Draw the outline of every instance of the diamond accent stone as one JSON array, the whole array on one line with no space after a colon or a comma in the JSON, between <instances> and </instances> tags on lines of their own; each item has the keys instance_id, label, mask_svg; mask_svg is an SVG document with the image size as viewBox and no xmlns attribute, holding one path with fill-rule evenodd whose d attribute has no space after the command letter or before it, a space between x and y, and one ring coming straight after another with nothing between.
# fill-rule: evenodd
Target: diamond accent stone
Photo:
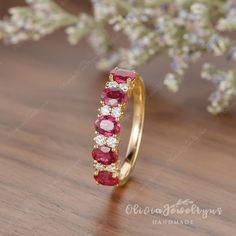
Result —
<instances>
[{"instance_id":1,"label":"diamond accent stone","mask_svg":"<svg viewBox=\"0 0 236 236\"><path fill-rule=\"evenodd\" d=\"M116 172L117 170L117 168L116 167L112 165L109 165L105 167L105 171L106 170L110 172Z\"/></svg>"},{"instance_id":2,"label":"diamond accent stone","mask_svg":"<svg viewBox=\"0 0 236 236\"><path fill-rule=\"evenodd\" d=\"M119 118L121 115L122 114L121 107L113 107L111 113L112 116L116 118Z\"/></svg>"},{"instance_id":3,"label":"diamond accent stone","mask_svg":"<svg viewBox=\"0 0 236 236\"><path fill-rule=\"evenodd\" d=\"M107 171L115 173L117 172L117 167L114 165L104 165L100 163L96 163L94 166L95 169L99 171Z\"/></svg>"},{"instance_id":4,"label":"diamond accent stone","mask_svg":"<svg viewBox=\"0 0 236 236\"><path fill-rule=\"evenodd\" d=\"M118 87L118 83L115 81L109 81L111 82L107 82L106 86L110 88L117 88Z\"/></svg>"},{"instance_id":5,"label":"diamond accent stone","mask_svg":"<svg viewBox=\"0 0 236 236\"><path fill-rule=\"evenodd\" d=\"M110 115L110 107L107 105L103 106L102 106L99 110L102 115Z\"/></svg>"},{"instance_id":6,"label":"diamond accent stone","mask_svg":"<svg viewBox=\"0 0 236 236\"><path fill-rule=\"evenodd\" d=\"M98 163L94 166L95 168L95 169L100 171L103 170L104 170L104 168L102 164Z\"/></svg>"},{"instance_id":7,"label":"diamond accent stone","mask_svg":"<svg viewBox=\"0 0 236 236\"><path fill-rule=\"evenodd\" d=\"M115 148L117 146L118 142L117 138L113 137L108 137L106 141L107 145L112 148Z\"/></svg>"},{"instance_id":8,"label":"diamond accent stone","mask_svg":"<svg viewBox=\"0 0 236 236\"><path fill-rule=\"evenodd\" d=\"M125 92L127 92L129 88L128 84L124 83L120 83L122 84L119 84L120 89L121 89Z\"/></svg>"},{"instance_id":9,"label":"diamond accent stone","mask_svg":"<svg viewBox=\"0 0 236 236\"><path fill-rule=\"evenodd\" d=\"M96 143L100 146L104 145L106 142L106 137L102 135L97 135L94 139Z\"/></svg>"}]
</instances>

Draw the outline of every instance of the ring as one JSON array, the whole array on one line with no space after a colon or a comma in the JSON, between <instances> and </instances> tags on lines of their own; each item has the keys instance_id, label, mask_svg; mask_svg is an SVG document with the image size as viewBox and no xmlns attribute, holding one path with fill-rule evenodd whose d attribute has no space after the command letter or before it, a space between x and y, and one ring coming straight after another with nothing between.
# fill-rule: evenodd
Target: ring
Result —
<instances>
[{"instance_id":1,"label":"ring","mask_svg":"<svg viewBox=\"0 0 236 236\"><path fill-rule=\"evenodd\" d=\"M140 145L142 134L144 120L145 106L145 91L142 78L134 71L119 68L115 68L110 73L109 80L106 84L105 88L102 92L101 101L102 106L98 109L99 111L98 117L95 123L95 139L94 137L95 144L92 152L92 156L94 160L94 165L95 170L94 177L97 183L100 184L110 186L121 186L126 183L135 164ZM119 136L121 128L120 121L124 116L124 111L126 107L129 97L133 97L133 119L130 137L127 150L126 157L121 165L118 156L119 158L119 143L120 141Z\"/></svg>"}]
</instances>

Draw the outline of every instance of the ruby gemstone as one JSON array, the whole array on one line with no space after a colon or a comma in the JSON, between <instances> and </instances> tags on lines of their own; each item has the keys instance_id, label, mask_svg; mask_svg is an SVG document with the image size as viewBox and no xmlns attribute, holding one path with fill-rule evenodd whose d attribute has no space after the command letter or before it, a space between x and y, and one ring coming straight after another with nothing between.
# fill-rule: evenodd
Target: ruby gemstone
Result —
<instances>
[{"instance_id":1,"label":"ruby gemstone","mask_svg":"<svg viewBox=\"0 0 236 236\"><path fill-rule=\"evenodd\" d=\"M136 77L136 73L133 71L128 70L124 69L116 68L111 71L111 75L113 76L113 80L117 82L118 83L127 83L127 80L130 79L131 81L135 79Z\"/></svg>"},{"instance_id":2,"label":"ruby gemstone","mask_svg":"<svg viewBox=\"0 0 236 236\"><path fill-rule=\"evenodd\" d=\"M105 146L101 146L97 148L94 148L92 152L92 156L97 162L105 165L109 165L116 162L118 159L118 155L117 151L111 151L113 150L109 147Z\"/></svg>"},{"instance_id":3,"label":"ruby gemstone","mask_svg":"<svg viewBox=\"0 0 236 236\"><path fill-rule=\"evenodd\" d=\"M123 104L128 101L128 96L125 92L118 88L105 88L102 93L102 101L107 105L111 106L112 107L120 105L118 104Z\"/></svg>"},{"instance_id":4,"label":"ruby gemstone","mask_svg":"<svg viewBox=\"0 0 236 236\"><path fill-rule=\"evenodd\" d=\"M120 131L120 122L116 121L116 120L113 116L109 115L105 116L102 116L98 117L98 118L95 122L95 127L96 131L105 136L112 136L114 134L118 134Z\"/></svg>"},{"instance_id":5,"label":"ruby gemstone","mask_svg":"<svg viewBox=\"0 0 236 236\"><path fill-rule=\"evenodd\" d=\"M95 180L99 183L103 185L110 186L114 186L118 184L119 182L119 178L117 177L113 178L112 176L112 172L104 171L99 171L98 175L94 176Z\"/></svg>"}]
</instances>

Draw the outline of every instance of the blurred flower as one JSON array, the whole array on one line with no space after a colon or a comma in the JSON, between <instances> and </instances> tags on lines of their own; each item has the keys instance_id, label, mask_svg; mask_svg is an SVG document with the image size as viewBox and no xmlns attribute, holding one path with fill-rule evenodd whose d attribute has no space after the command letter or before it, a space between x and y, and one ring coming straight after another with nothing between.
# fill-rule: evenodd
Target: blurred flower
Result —
<instances>
[{"instance_id":1,"label":"blurred flower","mask_svg":"<svg viewBox=\"0 0 236 236\"><path fill-rule=\"evenodd\" d=\"M212 113L213 114L217 114L225 110L233 96L236 96L236 69L235 71L229 70L230 71L225 71L217 69L213 66L208 64L205 64L203 68L202 75L203 78L207 80L212 81L216 86L216 91L212 93L209 99L211 103L208 107L208 111Z\"/></svg>"},{"instance_id":2,"label":"blurred flower","mask_svg":"<svg viewBox=\"0 0 236 236\"><path fill-rule=\"evenodd\" d=\"M160 1L152 0L141 1L135 0L91 0L93 8L93 15L82 13L77 17L63 10L54 0L26 0L27 6L23 7L14 7L9 10L9 16L0 21L0 39L9 44L16 44L22 41L31 40L36 40L61 28L65 28L69 44L76 45L81 39L86 37L98 56L99 60L96 66L102 70L108 70L116 65L128 68L137 67L166 51L171 59L170 70L163 82L171 91L177 92L191 63L195 62L209 51L215 56L225 55L228 59L236 60L236 49L235 40L222 34L226 31L232 32L236 30L236 0L212 0L175 0L171 1L167 0ZM216 90L210 97L211 105L207 108L211 113L216 114L224 110L235 95L235 88L236 72L220 70L208 64L204 64L201 77L211 82L216 86ZM128 46L124 48L123 41L128 40ZM110 34L112 29L114 34Z\"/></svg>"}]
</instances>

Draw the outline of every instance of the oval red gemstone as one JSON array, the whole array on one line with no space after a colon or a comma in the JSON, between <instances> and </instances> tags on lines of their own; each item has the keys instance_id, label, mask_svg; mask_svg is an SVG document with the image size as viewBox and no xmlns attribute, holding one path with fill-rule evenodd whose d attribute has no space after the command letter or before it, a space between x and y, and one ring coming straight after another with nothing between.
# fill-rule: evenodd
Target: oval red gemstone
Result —
<instances>
[{"instance_id":1,"label":"oval red gemstone","mask_svg":"<svg viewBox=\"0 0 236 236\"><path fill-rule=\"evenodd\" d=\"M104 171L99 171L98 175L94 176L95 180L99 183L103 185L112 186L114 186L118 184L119 182L119 178L117 177L114 178L112 175L112 172Z\"/></svg>"},{"instance_id":2,"label":"oval red gemstone","mask_svg":"<svg viewBox=\"0 0 236 236\"><path fill-rule=\"evenodd\" d=\"M100 116L95 122L95 128L97 132L106 136L112 136L114 134L118 134L120 131L120 122L116 121L116 120L113 116L109 115L105 116Z\"/></svg>"},{"instance_id":3,"label":"oval red gemstone","mask_svg":"<svg viewBox=\"0 0 236 236\"><path fill-rule=\"evenodd\" d=\"M101 146L97 148L94 148L92 152L92 157L98 162L105 165L109 165L116 162L118 159L118 155L117 151L111 151L113 150L109 147L105 146Z\"/></svg>"},{"instance_id":4,"label":"oval red gemstone","mask_svg":"<svg viewBox=\"0 0 236 236\"><path fill-rule=\"evenodd\" d=\"M125 92L118 88L105 88L102 93L102 99L105 104L111 106L111 107L118 106L120 104L125 104L123 103L127 102L128 98L127 94Z\"/></svg>"},{"instance_id":5,"label":"oval red gemstone","mask_svg":"<svg viewBox=\"0 0 236 236\"><path fill-rule=\"evenodd\" d=\"M131 81L135 79L136 77L136 73L133 71L128 70L124 69L116 68L111 71L111 75L113 76L113 80L117 82L118 83L126 83L129 78Z\"/></svg>"}]
</instances>

